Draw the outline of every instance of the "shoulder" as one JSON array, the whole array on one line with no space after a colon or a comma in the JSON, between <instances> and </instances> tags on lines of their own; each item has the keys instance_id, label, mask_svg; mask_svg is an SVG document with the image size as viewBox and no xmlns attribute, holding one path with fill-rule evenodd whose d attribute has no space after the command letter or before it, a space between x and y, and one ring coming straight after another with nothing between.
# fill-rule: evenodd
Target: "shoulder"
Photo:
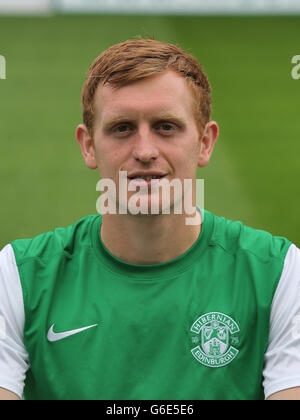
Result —
<instances>
[{"instance_id":1,"label":"shoulder","mask_svg":"<svg viewBox=\"0 0 300 420\"><path fill-rule=\"evenodd\" d=\"M293 243L288 251L285 261L281 277L272 303L270 321L269 345L265 354L264 379L265 397L267 398L273 394L286 389L300 386L300 316L300 251Z\"/></svg>"},{"instance_id":2,"label":"shoulder","mask_svg":"<svg viewBox=\"0 0 300 420\"><path fill-rule=\"evenodd\" d=\"M210 213L213 218L213 225L212 234L210 240L210 244L219 247L225 252L231 254L245 254L262 262L262 263L274 260L280 260L283 262L292 242L285 237L275 236L266 231L254 228L246 225L240 221L236 221L217 216Z\"/></svg>"},{"instance_id":3,"label":"shoulder","mask_svg":"<svg viewBox=\"0 0 300 420\"><path fill-rule=\"evenodd\" d=\"M57 228L52 231L47 232L30 239L17 239L10 244L13 250L18 265L29 260L38 258L39 259L46 259L62 252L72 254L76 251L78 245L82 246L89 245L90 241L90 230L94 221L101 216L97 215L91 215L83 218L71 225L63 228L61 227Z\"/></svg>"}]
</instances>

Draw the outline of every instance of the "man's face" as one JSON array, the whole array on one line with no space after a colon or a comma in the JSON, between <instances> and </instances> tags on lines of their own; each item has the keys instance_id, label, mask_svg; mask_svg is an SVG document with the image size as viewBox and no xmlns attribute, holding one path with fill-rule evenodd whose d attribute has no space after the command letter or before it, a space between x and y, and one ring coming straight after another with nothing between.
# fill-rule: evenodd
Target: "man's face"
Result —
<instances>
[{"instance_id":1,"label":"man's face","mask_svg":"<svg viewBox=\"0 0 300 420\"><path fill-rule=\"evenodd\" d=\"M134 178L142 178L149 175L159 176L170 181L176 178L183 183L183 179L195 179L198 165L205 166L206 162L201 162L202 148L202 137L194 117L192 94L184 78L171 71L167 71L163 74L139 81L120 88L114 88L108 84L104 86L99 86L95 95L95 116L93 140L93 145L90 149L93 155L87 163L89 167L94 168L98 167L101 178L109 178L115 182L118 196L119 175L120 171L127 171L129 177L128 182ZM151 191L150 184L161 181L153 180L148 182L149 188L147 193L150 204ZM128 191L128 199L136 192ZM140 182L136 179L135 184Z\"/></svg>"}]
</instances>

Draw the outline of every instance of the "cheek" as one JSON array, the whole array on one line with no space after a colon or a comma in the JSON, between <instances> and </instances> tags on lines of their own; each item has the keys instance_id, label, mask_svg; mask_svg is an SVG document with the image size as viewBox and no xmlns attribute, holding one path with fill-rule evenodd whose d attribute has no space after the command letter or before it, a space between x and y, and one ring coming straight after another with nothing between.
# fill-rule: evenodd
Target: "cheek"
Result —
<instances>
[{"instance_id":1,"label":"cheek","mask_svg":"<svg viewBox=\"0 0 300 420\"><path fill-rule=\"evenodd\" d=\"M100 176L103 178L110 178L114 179L116 176L116 174L120 169L124 163L124 158L121 153L120 148L114 147L110 147L104 144L96 146L95 154L98 168L100 172Z\"/></svg>"},{"instance_id":2,"label":"cheek","mask_svg":"<svg viewBox=\"0 0 300 420\"><path fill-rule=\"evenodd\" d=\"M188 158L189 161L192 168L194 169L198 167L199 158L201 153L201 144L199 140L198 141L194 143L193 147L188 151L190 152Z\"/></svg>"},{"instance_id":3,"label":"cheek","mask_svg":"<svg viewBox=\"0 0 300 420\"><path fill-rule=\"evenodd\" d=\"M192 156L187 157L185 164L184 173L183 177L186 179L193 179L197 178L198 160L196 159L196 155L192 155Z\"/></svg>"},{"instance_id":4,"label":"cheek","mask_svg":"<svg viewBox=\"0 0 300 420\"><path fill-rule=\"evenodd\" d=\"M195 171L198 165L198 157L200 152L200 148L195 146L196 147L188 147L188 146L181 151L180 158L180 163L185 173L189 173L193 174Z\"/></svg>"}]
</instances>

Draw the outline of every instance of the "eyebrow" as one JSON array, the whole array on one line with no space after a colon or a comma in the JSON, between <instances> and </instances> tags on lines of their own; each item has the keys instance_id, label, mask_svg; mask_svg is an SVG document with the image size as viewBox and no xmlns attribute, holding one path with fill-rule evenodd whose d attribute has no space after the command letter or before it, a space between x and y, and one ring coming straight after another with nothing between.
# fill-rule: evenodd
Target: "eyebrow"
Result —
<instances>
[{"instance_id":1,"label":"eyebrow","mask_svg":"<svg viewBox=\"0 0 300 420\"><path fill-rule=\"evenodd\" d=\"M152 117L150 117L150 121L153 123L154 122L160 122L164 121L168 122L172 122L179 125L180 126L186 126L186 121L182 118L175 114L173 113L168 112L164 113L158 113ZM113 117L106 121L103 125L103 129L106 131L110 130L113 127L121 123L127 123L131 122L136 118L133 118L126 114L122 114L124 115L119 115L115 117Z\"/></svg>"},{"instance_id":2,"label":"eyebrow","mask_svg":"<svg viewBox=\"0 0 300 420\"><path fill-rule=\"evenodd\" d=\"M103 127L104 131L108 131L109 130L114 126L120 123L128 122L130 121L130 117L129 119L128 116L123 115L125 116L120 115L120 116L113 117L108 120L104 122Z\"/></svg>"},{"instance_id":3,"label":"eyebrow","mask_svg":"<svg viewBox=\"0 0 300 420\"><path fill-rule=\"evenodd\" d=\"M173 122L179 124L177 125L185 126L187 123L185 119L173 113L172 113L166 112L168 113L160 113L156 116L155 120L158 121L168 121Z\"/></svg>"}]
</instances>

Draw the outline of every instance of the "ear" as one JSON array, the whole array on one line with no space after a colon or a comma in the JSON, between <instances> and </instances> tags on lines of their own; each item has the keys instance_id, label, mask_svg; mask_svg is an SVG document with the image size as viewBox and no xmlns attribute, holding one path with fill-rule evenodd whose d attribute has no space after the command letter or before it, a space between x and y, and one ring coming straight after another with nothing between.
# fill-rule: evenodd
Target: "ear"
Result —
<instances>
[{"instance_id":1,"label":"ear","mask_svg":"<svg viewBox=\"0 0 300 420\"><path fill-rule=\"evenodd\" d=\"M219 129L218 124L214 121L209 121L211 122L207 123L201 140L201 147L199 159L198 164L199 167L203 167L207 165L209 163L214 147L219 135Z\"/></svg>"},{"instance_id":2,"label":"ear","mask_svg":"<svg viewBox=\"0 0 300 420\"><path fill-rule=\"evenodd\" d=\"M88 128L84 125L82 124L77 127L76 132L76 137L77 141L79 144L85 162L88 168L92 169L96 169L97 167L97 163L95 157L95 152L93 140L89 133Z\"/></svg>"}]
</instances>

